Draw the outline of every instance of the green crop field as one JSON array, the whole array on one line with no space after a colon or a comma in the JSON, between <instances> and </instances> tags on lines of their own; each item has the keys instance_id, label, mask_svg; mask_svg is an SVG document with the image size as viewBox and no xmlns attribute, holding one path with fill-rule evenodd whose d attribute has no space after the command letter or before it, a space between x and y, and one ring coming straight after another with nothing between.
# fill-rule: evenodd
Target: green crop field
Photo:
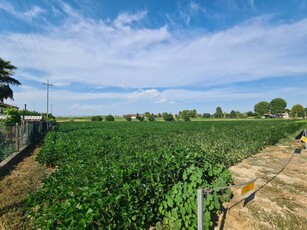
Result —
<instances>
[{"instance_id":1,"label":"green crop field","mask_svg":"<svg viewBox=\"0 0 307 230\"><path fill-rule=\"evenodd\" d=\"M197 225L197 189L224 186L233 182L227 167L257 152L266 146L274 144L280 139L299 130L303 123L292 121L271 121L257 120L232 122L227 121L209 122L74 122L59 123L52 131L48 133L38 159L41 163L56 167L58 169L48 177L39 191L31 195L27 203L27 214L32 217L34 228L53 229L58 228L85 229L147 229L151 226L164 229L196 229ZM228 200L230 196L230 191L209 194L205 201L205 228L212 226L212 221L221 207L221 203Z\"/></svg>"}]
</instances>

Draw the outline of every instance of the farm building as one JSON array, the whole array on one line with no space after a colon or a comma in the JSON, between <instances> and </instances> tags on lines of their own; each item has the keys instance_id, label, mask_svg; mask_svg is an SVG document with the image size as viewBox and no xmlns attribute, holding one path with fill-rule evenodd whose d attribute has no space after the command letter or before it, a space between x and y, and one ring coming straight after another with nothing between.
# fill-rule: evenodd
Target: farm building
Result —
<instances>
[{"instance_id":1,"label":"farm building","mask_svg":"<svg viewBox=\"0 0 307 230\"><path fill-rule=\"evenodd\" d=\"M137 115L143 117L144 117L144 114L129 114L129 115L132 119L136 119Z\"/></svg>"},{"instance_id":2,"label":"farm building","mask_svg":"<svg viewBox=\"0 0 307 230\"><path fill-rule=\"evenodd\" d=\"M263 114L265 115L261 118L279 118L288 119L289 117L289 113L287 112L280 114L275 114L277 115L273 114L271 114L270 112L266 114Z\"/></svg>"}]
</instances>

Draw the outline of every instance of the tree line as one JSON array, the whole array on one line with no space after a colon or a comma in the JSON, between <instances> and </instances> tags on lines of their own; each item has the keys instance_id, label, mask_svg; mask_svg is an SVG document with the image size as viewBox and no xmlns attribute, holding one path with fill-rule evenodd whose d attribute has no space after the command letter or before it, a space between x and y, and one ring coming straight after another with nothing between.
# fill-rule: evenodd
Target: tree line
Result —
<instances>
[{"instance_id":1,"label":"tree line","mask_svg":"<svg viewBox=\"0 0 307 230\"><path fill-rule=\"evenodd\" d=\"M287 107L287 103L284 99L280 98L276 98L271 101L271 102L264 101L258 102L260 103L255 104L254 109L255 113L259 116L269 115L270 116L277 117L285 113L287 113L291 116L296 118L301 117L301 118L306 117L307 108L305 108L300 104L296 104L292 106L291 110L286 108Z\"/></svg>"},{"instance_id":2,"label":"tree line","mask_svg":"<svg viewBox=\"0 0 307 230\"><path fill-rule=\"evenodd\" d=\"M280 118L287 114L292 117L297 118L307 118L307 108L305 108L299 104L295 104L291 109L287 109L287 103L284 99L280 98L276 98L268 102L262 101L254 105L254 111L249 111L243 113L239 111L231 110L230 113L224 112L221 107L217 107L215 113L212 114L208 113L199 114L196 109L179 111L175 116L170 113L165 112L154 115L153 113L145 112L144 115L137 114L136 119L143 122L146 118L149 121L155 121L156 118L163 118L163 120L168 121L178 120L189 121L193 118L246 118L251 117L258 118L265 117L276 118ZM124 117L127 121L131 121L132 117L129 115L124 115Z\"/></svg>"}]
</instances>

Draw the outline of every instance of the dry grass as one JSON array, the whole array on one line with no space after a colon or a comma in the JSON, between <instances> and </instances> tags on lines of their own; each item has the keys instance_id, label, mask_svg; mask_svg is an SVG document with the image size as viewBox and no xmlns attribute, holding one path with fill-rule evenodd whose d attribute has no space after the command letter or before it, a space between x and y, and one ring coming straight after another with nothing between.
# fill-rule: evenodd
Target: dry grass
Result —
<instances>
[{"instance_id":1,"label":"dry grass","mask_svg":"<svg viewBox=\"0 0 307 230\"><path fill-rule=\"evenodd\" d=\"M265 149L260 153L247 159L236 165L230 168L237 183L249 180L256 177L260 178L256 182L256 198L245 206L241 203L232 207L232 204L235 203L239 196L239 189L234 190L234 200L225 206L230 208L225 216L220 216L225 218L217 228L226 230L229 229L282 229L306 229L307 223L307 201L306 197L307 185L306 178L307 154L307 150L302 150L301 154L295 154L291 157L294 149L303 147L301 143L290 139L283 140L281 145L271 146ZM286 166L281 172L280 170L286 164ZM290 159L288 164L285 163Z\"/></svg>"},{"instance_id":2,"label":"dry grass","mask_svg":"<svg viewBox=\"0 0 307 230\"><path fill-rule=\"evenodd\" d=\"M42 181L45 177L49 175L52 170L53 169L49 169L45 166L40 165L39 163L34 160L40 148L36 148L32 154L17 165L15 169L11 173L0 180L0 229L29 229L29 222L24 213L23 210L26 198L28 197L29 193L37 190L41 185Z\"/></svg>"}]
</instances>

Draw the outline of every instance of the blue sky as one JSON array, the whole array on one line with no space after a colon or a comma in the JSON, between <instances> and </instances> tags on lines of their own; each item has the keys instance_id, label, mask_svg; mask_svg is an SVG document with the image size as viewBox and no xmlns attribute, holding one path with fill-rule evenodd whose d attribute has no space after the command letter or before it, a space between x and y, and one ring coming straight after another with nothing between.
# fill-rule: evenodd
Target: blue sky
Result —
<instances>
[{"instance_id":1,"label":"blue sky","mask_svg":"<svg viewBox=\"0 0 307 230\"><path fill-rule=\"evenodd\" d=\"M27 104L27 109L46 112L46 87L42 84L48 80L54 85L50 89L50 101L54 115L82 115L142 113L147 111L155 113L166 112L176 113L184 109L195 109L200 113L214 113L217 106L222 107L223 111L237 110L244 112L253 110L254 104L260 101L270 101L274 98L281 97L287 101L289 110L295 104L299 103L306 107L307 63L307 0L248 0L158 1L132 0L128 1L84 0L61 1L57 0L1 0L0 5L0 55L3 59L11 61L18 69L14 75L23 85L15 88L14 101L6 101L22 107Z\"/></svg>"}]
</instances>

